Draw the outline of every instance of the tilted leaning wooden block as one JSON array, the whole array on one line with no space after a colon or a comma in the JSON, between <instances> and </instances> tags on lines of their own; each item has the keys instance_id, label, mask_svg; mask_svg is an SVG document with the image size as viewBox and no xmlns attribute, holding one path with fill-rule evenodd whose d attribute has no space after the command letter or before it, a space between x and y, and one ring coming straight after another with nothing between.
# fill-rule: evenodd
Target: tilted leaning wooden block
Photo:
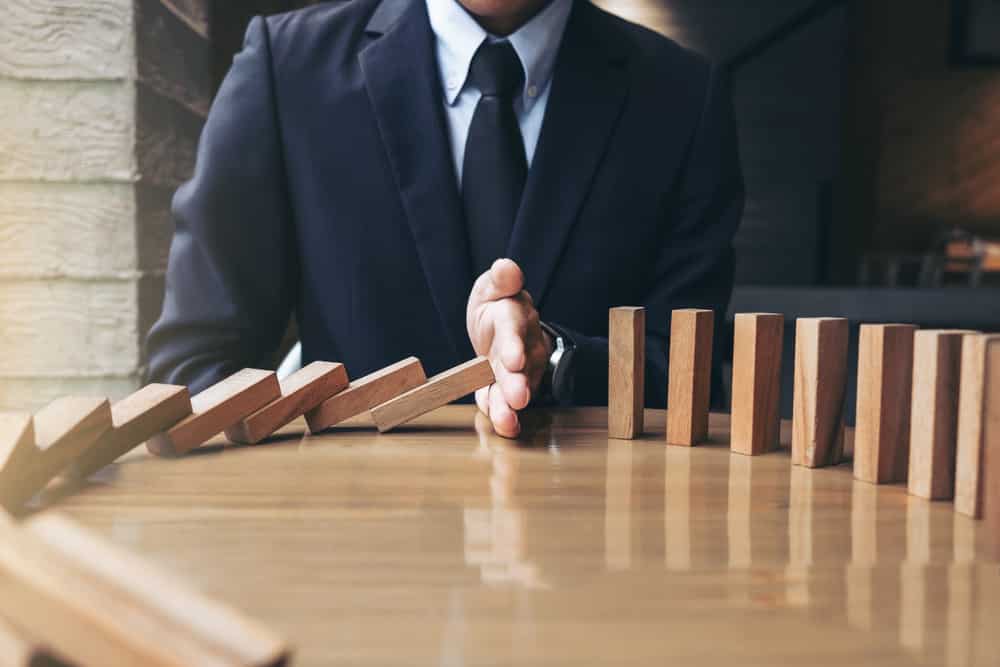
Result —
<instances>
[{"instance_id":1,"label":"tilted leaning wooden block","mask_svg":"<svg viewBox=\"0 0 1000 667\"><path fill-rule=\"evenodd\" d=\"M922 330L915 333L908 483L908 491L911 495L934 500L951 499L954 494L954 480L956 453L958 399L961 365L962 341L966 334L975 332L944 330Z\"/></svg>"},{"instance_id":2,"label":"tilted leaning wooden block","mask_svg":"<svg viewBox=\"0 0 1000 667\"><path fill-rule=\"evenodd\" d=\"M778 444L780 420L780 386L784 324L784 315L765 313L742 313L735 316L731 420L731 451L746 455L758 455L774 450Z\"/></svg>"},{"instance_id":3,"label":"tilted leaning wooden block","mask_svg":"<svg viewBox=\"0 0 1000 667\"><path fill-rule=\"evenodd\" d=\"M322 402L346 388L349 383L345 367L339 363L315 361L302 368L280 382L281 397L234 425L226 429L226 437L233 442L251 444L258 443L295 419L315 408Z\"/></svg>"},{"instance_id":4,"label":"tilted leaning wooden block","mask_svg":"<svg viewBox=\"0 0 1000 667\"><path fill-rule=\"evenodd\" d=\"M799 318L796 323L793 414L792 464L813 468L839 464L842 460L844 441L844 412L846 393L849 322L842 318Z\"/></svg>"},{"instance_id":5,"label":"tilted leaning wooden block","mask_svg":"<svg viewBox=\"0 0 1000 667\"><path fill-rule=\"evenodd\" d=\"M956 512L975 518L980 518L982 513L983 482L982 473L985 439L985 422L989 412L985 394L987 369L987 351L990 345L1000 340L1000 335L966 335L962 341L961 383L959 397L954 506Z\"/></svg>"},{"instance_id":6,"label":"tilted leaning wooden block","mask_svg":"<svg viewBox=\"0 0 1000 667\"><path fill-rule=\"evenodd\" d=\"M187 387L154 383L146 386L111 406L112 427L70 465L69 474L79 478L85 478L98 471L135 447L145 442L158 433L178 423L192 412L191 399Z\"/></svg>"},{"instance_id":7,"label":"tilted leaning wooden block","mask_svg":"<svg viewBox=\"0 0 1000 667\"><path fill-rule=\"evenodd\" d=\"M714 328L714 314L713 310L686 309L672 311L670 337L666 440L669 445L693 446L705 440L708 434L708 420L711 385L712 351Z\"/></svg>"},{"instance_id":8,"label":"tilted leaning wooden block","mask_svg":"<svg viewBox=\"0 0 1000 667\"><path fill-rule=\"evenodd\" d=\"M311 433L317 433L322 431L384 403L426 382L426 374L419 359L411 357L351 382L345 390L334 395L305 415Z\"/></svg>"},{"instance_id":9,"label":"tilted leaning wooden block","mask_svg":"<svg viewBox=\"0 0 1000 667\"><path fill-rule=\"evenodd\" d=\"M0 615L16 618L18 623L55 651L85 665L127 665L160 667L181 667L187 665L274 667L287 664L289 650L284 641L256 622L193 591L135 557L115 547L63 517L48 512L21 525L0 524Z\"/></svg>"},{"instance_id":10,"label":"tilted leaning wooden block","mask_svg":"<svg viewBox=\"0 0 1000 667\"><path fill-rule=\"evenodd\" d=\"M424 384L372 409L371 413L373 421L380 432L386 432L421 415L452 402L494 382L495 378L489 360L483 356L477 358L432 377Z\"/></svg>"},{"instance_id":11,"label":"tilted leaning wooden block","mask_svg":"<svg viewBox=\"0 0 1000 667\"><path fill-rule=\"evenodd\" d=\"M860 326L854 454L854 477L870 483L879 484L905 481L908 473L910 413L912 390L914 334L917 327L907 324L882 324Z\"/></svg>"},{"instance_id":12,"label":"tilted leaning wooden block","mask_svg":"<svg viewBox=\"0 0 1000 667\"><path fill-rule=\"evenodd\" d=\"M632 439L641 435L644 429L645 385L645 309L640 307L618 307L609 310L609 366L608 437L619 439Z\"/></svg>"},{"instance_id":13,"label":"tilted leaning wooden block","mask_svg":"<svg viewBox=\"0 0 1000 667\"><path fill-rule=\"evenodd\" d=\"M158 434L148 441L147 447L151 453L166 456L184 454L200 446L213 437L281 396L280 387L275 372L256 369L243 369L192 397L193 414L174 426Z\"/></svg>"},{"instance_id":14,"label":"tilted leaning wooden block","mask_svg":"<svg viewBox=\"0 0 1000 667\"><path fill-rule=\"evenodd\" d=\"M14 418L11 435L0 435L13 438L13 443L8 442L8 449L0 454L0 504L12 509L21 505L41 490L67 467L112 426L110 404L106 398L67 397L55 400L36 414L33 420L33 438L29 437L28 426L24 417Z\"/></svg>"}]
</instances>

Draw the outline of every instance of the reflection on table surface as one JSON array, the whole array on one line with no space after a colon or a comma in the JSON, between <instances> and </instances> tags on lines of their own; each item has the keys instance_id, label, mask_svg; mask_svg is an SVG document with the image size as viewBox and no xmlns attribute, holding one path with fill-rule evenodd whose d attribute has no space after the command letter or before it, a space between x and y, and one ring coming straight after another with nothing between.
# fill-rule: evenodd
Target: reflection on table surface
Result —
<instances>
[{"instance_id":1,"label":"reflection on table surface","mask_svg":"<svg viewBox=\"0 0 1000 667\"><path fill-rule=\"evenodd\" d=\"M712 415L711 444L692 449L663 446L664 412L648 411L646 437L634 442L607 440L604 409L577 409L530 415L529 433L518 443L497 438L468 405L440 410L397 433L379 436L359 420L321 436L303 436L297 423L281 441L254 447L216 448L179 460L156 460L138 452L104 471L86 488L53 504L104 534L273 626L298 646L296 665L474 665L487 664L614 665L707 664L996 665L1000 654L1000 566L987 557L981 525L953 513L951 505L909 498L902 486L877 487L852 480L850 465L814 471L791 467L787 450L752 459L728 453L728 417Z\"/></svg>"}]
</instances>

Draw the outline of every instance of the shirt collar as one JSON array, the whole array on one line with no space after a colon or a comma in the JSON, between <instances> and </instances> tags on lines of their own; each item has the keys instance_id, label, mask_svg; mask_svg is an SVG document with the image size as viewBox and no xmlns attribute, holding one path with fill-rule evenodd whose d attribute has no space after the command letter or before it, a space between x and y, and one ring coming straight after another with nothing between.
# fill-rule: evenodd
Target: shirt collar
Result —
<instances>
[{"instance_id":1,"label":"shirt collar","mask_svg":"<svg viewBox=\"0 0 1000 667\"><path fill-rule=\"evenodd\" d=\"M456 0L426 0L431 28L435 35L438 62L447 103L454 106L466 82L473 57L484 40L493 39ZM507 38L519 57L526 74L523 101L525 110L530 109L551 79L560 43L572 8L573 0L552 0L547 7Z\"/></svg>"}]
</instances>

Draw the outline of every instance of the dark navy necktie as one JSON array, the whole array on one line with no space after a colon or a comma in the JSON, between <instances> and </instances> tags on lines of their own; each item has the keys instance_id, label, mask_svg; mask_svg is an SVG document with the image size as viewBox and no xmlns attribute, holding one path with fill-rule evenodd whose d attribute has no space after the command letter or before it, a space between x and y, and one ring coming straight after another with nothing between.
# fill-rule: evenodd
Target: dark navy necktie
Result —
<instances>
[{"instance_id":1,"label":"dark navy necktie","mask_svg":"<svg viewBox=\"0 0 1000 667\"><path fill-rule=\"evenodd\" d=\"M462 196L474 266L477 275L487 269L494 260L505 255L521 200L527 175L527 161L522 137L513 105L524 85L525 75L518 56L508 41L494 43L484 42L475 54L470 67L469 81L483 93L473 116L466 143L462 176Z\"/></svg>"}]
</instances>

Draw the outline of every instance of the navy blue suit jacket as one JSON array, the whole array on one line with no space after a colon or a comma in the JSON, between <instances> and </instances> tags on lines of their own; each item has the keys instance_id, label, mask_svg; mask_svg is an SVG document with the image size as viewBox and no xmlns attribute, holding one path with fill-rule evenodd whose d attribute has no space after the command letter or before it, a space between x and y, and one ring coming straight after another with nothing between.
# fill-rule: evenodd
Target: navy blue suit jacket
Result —
<instances>
[{"instance_id":1,"label":"navy blue suit jacket","mask_svg":"<svg viewBox=\"0 0 1000 667\"><path fill-rule=\"evenodd\" d=\"M438 70L424 0L353 0L254 21L211 110L201 138L194 176L174 196L176 231L170 253L164 310L147 341L150 379L189 385L194 392L241 368L265 365L271 359L292 313L297 317L305 362L318 359L342 361L355 378L413 354L433 374L475 356L466 332L465 307L474 278L446 128ZM555 67L551 97L508 252L520 265L542 318L571 331L578 344L575 400L582 405L606 403L608 307L643 304L647 309L648 396L650 405L665 405L669 319L674 307L706 307L724 313L732 289L732 238L742 214L743 188L730 94L721 71L666 38L607 14L585 0L575 0Z\"/></svg>"}]
</instances>

